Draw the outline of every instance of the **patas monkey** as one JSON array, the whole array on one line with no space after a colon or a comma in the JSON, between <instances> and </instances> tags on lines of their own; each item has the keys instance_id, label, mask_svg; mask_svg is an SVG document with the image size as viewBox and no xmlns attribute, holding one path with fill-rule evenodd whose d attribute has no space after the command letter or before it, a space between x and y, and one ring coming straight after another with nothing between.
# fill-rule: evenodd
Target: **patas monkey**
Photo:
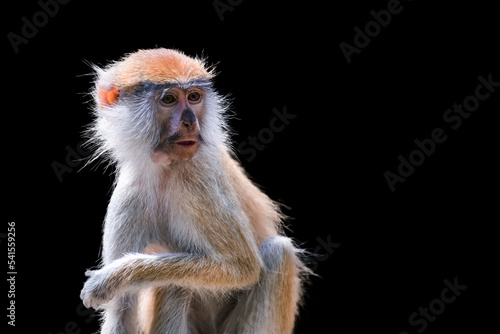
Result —
<instances>
[{"instance_id":1,"label":"patas monkey","mask_svg":"<svg viewBox=\"0 0 500 334\"><path fill-rule=\"evenodd\" d=\"M178 51L166 49L154 49L135 52L101 70L96 67L95 98L95 121L89 131L97 148L96 157L104 155L116 166L116 181L105 219L101 269L86 272L88 278L81 293L85 306L103 310L102 334L150 333L160 334L208 333L283 334L292 332L301 296L303 278L308 270L299 259L300 252L289 238L282 235L281 225L282 217L278 206L254 185L231 155L224 116L226 105L223 98L214 91L211 82L213 71L197 58L191 58Z\"/></svg>"}]
</instances>

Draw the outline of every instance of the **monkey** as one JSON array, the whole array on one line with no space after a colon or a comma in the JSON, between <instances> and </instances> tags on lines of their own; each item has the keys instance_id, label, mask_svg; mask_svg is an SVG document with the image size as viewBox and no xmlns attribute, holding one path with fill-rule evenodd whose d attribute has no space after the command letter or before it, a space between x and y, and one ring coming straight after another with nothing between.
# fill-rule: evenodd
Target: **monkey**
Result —
<instances>
[{"instance_id":1,"label":"monkey","mask_svg":"<svg viewBox=\"0 0 500 334\"><path fill-rule=\"evenodd\" d=\"M304 251L284 233L284 216L280 204L272 200L249 178L232 150L227 121L229 102L214 89L215 67L206 65L206 59L188 56L179 50L158 48L140 50L126 55L102 68L94 65L95 77L91 94L93 101L92 122L87 129L88 143L95 151L90 161L101 158L116 169L113 190L104 220L101 261L97 269L86 271L87 278L80 296L85 306L102 312L101 334L237 334L281 334L292 333L303 298L304 285L310 272L303 259Z\"/></svg>"}]
</instances>

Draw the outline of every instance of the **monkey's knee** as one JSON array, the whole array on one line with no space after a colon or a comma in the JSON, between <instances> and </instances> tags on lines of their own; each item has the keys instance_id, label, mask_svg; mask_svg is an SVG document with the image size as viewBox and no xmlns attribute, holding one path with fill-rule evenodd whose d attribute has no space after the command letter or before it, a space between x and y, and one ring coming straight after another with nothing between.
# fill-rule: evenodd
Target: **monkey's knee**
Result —
<instances>
[{"instance_id":1,"label":"monkey's knee","mask_svg":"<svg viewBox=\"0 0 500 334\"><path fill-rule=\"evenodd\" d=\"M261 254L264 264L264 269L270 272L274 272L278 270L284 266L288 266L293 265L296 261L296 250L293 244L291 239L283 236L272 236L265 240L260 246L260 250Z\"/></svg>"}]
</instances>

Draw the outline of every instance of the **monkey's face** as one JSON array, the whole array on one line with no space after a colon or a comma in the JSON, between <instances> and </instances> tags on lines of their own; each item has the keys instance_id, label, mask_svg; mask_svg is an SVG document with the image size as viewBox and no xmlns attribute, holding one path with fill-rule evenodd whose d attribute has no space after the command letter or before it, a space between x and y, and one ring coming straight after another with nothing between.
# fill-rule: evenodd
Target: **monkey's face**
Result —
<instances>
[{"instance_id":1,"label":"monkey's face","mask_svg":"<svg viewBox=\"0 0 500 334\"><path fill-rule=\"evenodd\" d=\"M200 124L205 113L206 104L205 101L206 94L202 87L191 86L186 88L176 87L165 89L157 92L156 99L156 112L159 125L159 142L153 149L151 158L154 163L161 164L168 164L174 160L189 160L194 156L202 142L202 138L200 134Z\"/></svg>"}]
</instances>

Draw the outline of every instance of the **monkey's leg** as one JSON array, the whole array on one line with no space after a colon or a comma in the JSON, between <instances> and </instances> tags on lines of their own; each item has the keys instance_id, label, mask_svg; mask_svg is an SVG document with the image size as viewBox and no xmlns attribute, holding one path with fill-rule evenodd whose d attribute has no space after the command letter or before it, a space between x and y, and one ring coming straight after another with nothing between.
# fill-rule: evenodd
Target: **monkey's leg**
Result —
<instances>
[{"instance_id":1,"label":"monkey's leg","mask_svg":"<svg viewBox=\"0 0 500 334\"><path fill-rule=\"evenodd\" d=\"M172 285L158 289L155 298L154 309L154 313L149 334L186 334L197 333L190 329L189 322L189 311L191 299L191 294L188 290L178 287Z\"/></svg>"},{"instance_id":2,"label":"monkey's leg","mask_svg":"<svg viewBox=\"0 0 500 334\"><path fill-rule=\"evenodd\" d=\"M127 294L122 296L117 296L110 301L105 307L103 315L104 320L101 329L101 334L137 334L138 332L136 312L136 295Z\"/></svg>"},{"instance_id":3,"label":"monkey's leg","mask_svg":"<svg viewBox=\"0 0 500 334\"><path fill-rule=\"evenodd\" d=\"M261 256L264 262L264 266L258 283L248 290L242 291L234 308L226 319L221 332L225 334L292 334L298 302L301 294L300 270L304 267L296 255L296 251L290 239L282 236L274 236L267 239L260 247Z\"/></svg>"}]
</instances>

